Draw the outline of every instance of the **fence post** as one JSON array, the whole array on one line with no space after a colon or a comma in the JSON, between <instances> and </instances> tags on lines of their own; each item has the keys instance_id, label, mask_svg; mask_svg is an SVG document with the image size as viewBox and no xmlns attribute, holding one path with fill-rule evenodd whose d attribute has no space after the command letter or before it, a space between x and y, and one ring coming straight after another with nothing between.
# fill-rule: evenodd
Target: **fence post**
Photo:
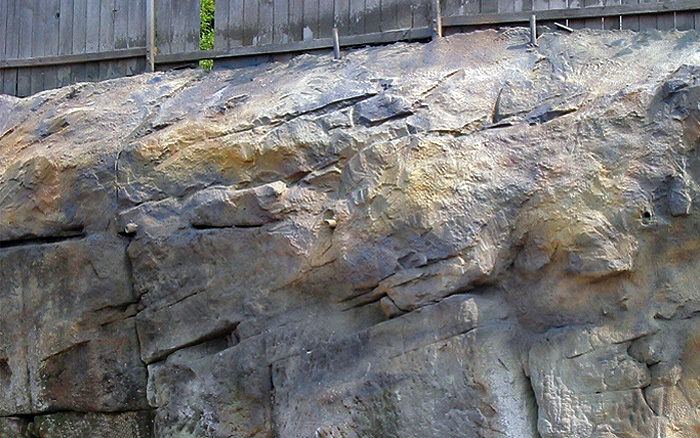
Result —
<instances>
[{"instance_id":1,"label":"fence post","mask_svg":"<svg viewBox=\"0 0 700 438\"><path fill-rule=\"evenodd\" d=\"M432 27L433 35L432 39L434 40L443 36L443 32L442 19L441 13L440 0L432 0L431 8L432 10Z\"/></svg>"},{"instance_id":2,"label":"fence post","mask_svg":"<svg viewBox=\"0 0 700 438\"><path fill-rule=\"evenodd\" d=\"M336 59L341 59L340 42L339 35L339 31L337 27L335 27L332 29L334 48L334 58Z\"/></svg>"},{"instance_id":3,"label":"fence post","mask_svg":"<svg viewBox=\"0 0 700 438\"><path fill-rule=\"evenodd\" d=\"M146 40L147 72L155 72L155 57L156 53L155 40L155 0L146 0Z\"/></svg>"}]
</instances>

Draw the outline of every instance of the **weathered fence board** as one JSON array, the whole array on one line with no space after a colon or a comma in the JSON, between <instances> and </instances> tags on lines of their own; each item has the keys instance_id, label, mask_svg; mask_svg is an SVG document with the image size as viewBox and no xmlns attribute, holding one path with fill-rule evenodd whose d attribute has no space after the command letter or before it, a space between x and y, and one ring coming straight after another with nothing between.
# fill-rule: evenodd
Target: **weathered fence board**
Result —
<instances>
[{"instance_id":1,"label":"weathered fence board","mask_svg":"<svg viewBox=\"0 0 700 438\"><path fill-rule=\"evenodd\" d=\"M145 31L144 0L1 0L0 5L0 42L0 92L22 96L44 90L82 81L107 79L142 72L145 67L141 50L120 53L117 49L143 48L145 44Z\"/></svg>"}]
</instances>

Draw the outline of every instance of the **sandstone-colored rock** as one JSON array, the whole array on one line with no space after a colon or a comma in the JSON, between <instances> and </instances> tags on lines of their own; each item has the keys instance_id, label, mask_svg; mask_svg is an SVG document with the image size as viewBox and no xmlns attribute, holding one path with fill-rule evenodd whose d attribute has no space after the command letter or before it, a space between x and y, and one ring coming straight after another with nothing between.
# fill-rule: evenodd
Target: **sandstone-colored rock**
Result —
<instances>
[{"instance_id":1,"label":"sandstone-colored rock","mask_svg":"<svg viewBox=\"0 0 700 438\"><path fill-rule=\"evenodd\" d=\"M0 435L11 437L219 438L224 437L419 437L472 436L526 438L697 437L700 395L698 259L700 222L698 218L700 121L700 36L693 32L580 31L540 36L538 48L527 48L527 29L511 29L450 36L427 44L400 44L351 50L340 62L322 54L297 56L290 61L234 70L155 73L92 84L79 84L21 99L0 97L0 387Z\"/></svg>"}]
</instances>

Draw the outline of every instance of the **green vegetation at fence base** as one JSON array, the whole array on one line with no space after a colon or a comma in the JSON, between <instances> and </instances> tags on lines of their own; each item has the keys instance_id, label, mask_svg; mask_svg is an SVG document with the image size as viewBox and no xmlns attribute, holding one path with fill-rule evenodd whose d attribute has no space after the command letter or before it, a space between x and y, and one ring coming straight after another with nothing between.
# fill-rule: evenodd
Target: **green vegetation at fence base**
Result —
<instances>
[{"instance_id":1,"label":"green vegetation at fence base","mask_svg":"<svg viewBox=\"0 0 700 438\"><path fill-rule=\"evenodd\" d=\"M201 6L200 43L200 50L210 50L214 48L215 28L215 0L201 0ZM213 59L206 59L199 62L200 67L206 70L212 70L213 66Z\"/></svg>"}]
</instances>

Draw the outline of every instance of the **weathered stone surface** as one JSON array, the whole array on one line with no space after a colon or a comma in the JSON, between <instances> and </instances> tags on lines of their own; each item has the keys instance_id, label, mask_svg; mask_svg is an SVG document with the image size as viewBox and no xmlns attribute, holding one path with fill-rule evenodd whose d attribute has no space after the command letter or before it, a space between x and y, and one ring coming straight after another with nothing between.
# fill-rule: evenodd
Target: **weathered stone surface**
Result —
<instances>
[{"instance_id":1,"label":"weathered stone surface","mask_svg":"<svg viewBox=\"0 0 700 438\"><path fill-rule=\"evenodd\" d=\"M147 411L109 414L95 413L58 413L37 417L32 424L32 437L41 438L63 438L86 437L115 438L148 438L153 436L153 423L152 414Z\"/></svg>"},{"instance_id":2,"label":"weathered stone surface","mask_svg":"<svg viewBox=\"0 0 700 438\"><path fill-rule=\"evenodd\" d=\"M131 289L124 243L118 238L95 235L61 242L40 244L36 242L4 249L0 255L0 281L4 288L0 301L5 315L0 321L2 344L3 381L6 385L2 391L0 411L5 414L42 412L48 410L68 410L89 411L95 409L118 410L145 406L145 392L142 385L146 377L145 369L139 358L135 327L132 316L136 313L136 300Z\"/></svg>"},{"instance_id":3,"label":"weathered stone surface","mask_svg":"<svg viewBox=\"0 0 700 438\"><path fill-rule=\"evenodd\" d=\"M323 55L303 55L286 62L230 71L157 73L96 84L81 84L23 99L0 97L0 383L0 434L10 437L221 438L242 437L426 437L469 436L527 438L698 437L700 396L698 259L700 223L698 217L700 121L700 35L689 32L581 32L541 35L538 48L527 48L528 31L513 29L451 36L428 44L398 44L352 51L339 62Z\"/></svg>"},{"instance_id":4,"label":"weathered stone surface","mask_svg":"<svg viewBox=\"0 0 700 438\"><path fill-rule=\"evenodd\" d=\"M29 422L24 419L16 417L4 417L0 419L0 432L1 436L8 438L29 438L30 429Z\"/></svg>"}]
</instances>

